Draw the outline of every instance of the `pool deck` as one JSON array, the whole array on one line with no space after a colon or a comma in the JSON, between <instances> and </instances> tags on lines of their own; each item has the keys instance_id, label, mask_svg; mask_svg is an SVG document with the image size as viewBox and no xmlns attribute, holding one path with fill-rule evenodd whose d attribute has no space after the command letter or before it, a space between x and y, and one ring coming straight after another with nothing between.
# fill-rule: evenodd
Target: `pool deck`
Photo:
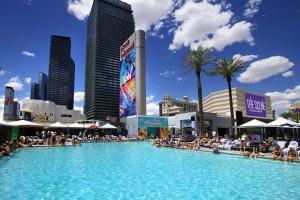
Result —
<instances>
[{"instance_id":1,"label":"pool deck","mask_svg":"<svg viewBox=\"0 0 300 200\"><path fill-rule=\"evenodd\" d=\"M221 150L219 150L218 154L223 154L237 156L250 158L252 157L246 156L242 153L243 152L237 151ZM196 149L198 150L193 149L177 148L180 150L187 150L192 151L205 152L214 153L213 150L214 149L209 148L201 147L201 149ZM271 153L261 153L260 155L252 159L265 159L274 160L273 158L273 154ZM292 161L290 162L295 162L300 163L300 159ZM168 147L163 147L166 148L170 148ZM282 160L277 160L280 161Z\"/></svg>"}]
</instances>

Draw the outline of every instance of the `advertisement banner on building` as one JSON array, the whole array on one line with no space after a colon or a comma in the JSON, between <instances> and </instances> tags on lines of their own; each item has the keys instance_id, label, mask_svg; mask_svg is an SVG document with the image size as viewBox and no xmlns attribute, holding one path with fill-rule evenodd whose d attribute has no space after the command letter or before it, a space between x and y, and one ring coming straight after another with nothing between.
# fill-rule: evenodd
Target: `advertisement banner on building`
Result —
<instances>
[{"instance_id":1,"label":"advertisement banner on building","mask_svg":"<svg viewBox=\"0 0 300 200\"><path fill-rule=\"evenodd\" d=\"M120 117L124 117L131 116L136 114L136 60L136 50L134 47L134 43L135 37L131 37L121 46L120 51L120 113L119 111Z\"/></svg>"},{"instance_id":2,"label":"advertisement banner on building","mask_svg":"<svg viewBox=\"0 0 300 200\"><path fill-rule=\"evenodd\" d=\"M5 92L4 109L4 120L12 120L13 116L13 110L14 94L14 90L12 88L8 87L6 87Z\"/></svg>"},{"instance_id":3,"label":"advertisement banner on building","mask_svg":"<svg viewBox=\"0 0 300 200\"><path fill-rule=\"evenodd\" d=\"M247 93L245 93L245 106L246 114L247 116L258 117L266 117L266 98L263 96L256 95Z\"/></svg>"}]
</instances>

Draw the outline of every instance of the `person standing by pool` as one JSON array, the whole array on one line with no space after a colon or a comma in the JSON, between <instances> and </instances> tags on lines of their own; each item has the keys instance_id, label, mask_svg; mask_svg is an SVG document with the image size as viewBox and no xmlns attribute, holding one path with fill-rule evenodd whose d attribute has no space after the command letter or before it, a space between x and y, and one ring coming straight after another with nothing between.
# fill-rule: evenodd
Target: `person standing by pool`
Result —
<instances>
[{"instance_id":1,"label":"person standing by pool","mask_svg":"<svg viewBox=\"0 0 300 200\"><path fill-rule=\"evenodd\" d=\"M248 139L248 137L246 133L243 133L242 137L241 138L240 148L241 152L243 151L244 152L246 147L246 143Z\"/></svg>"}]
</instances>

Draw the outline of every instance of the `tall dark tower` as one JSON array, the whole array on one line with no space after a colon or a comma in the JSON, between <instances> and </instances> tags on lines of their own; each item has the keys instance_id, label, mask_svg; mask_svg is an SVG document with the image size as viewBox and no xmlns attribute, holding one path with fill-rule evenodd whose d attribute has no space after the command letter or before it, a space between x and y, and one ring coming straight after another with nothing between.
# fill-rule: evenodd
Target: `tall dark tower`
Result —
<instances>
[{"instance_id":1,"label":"tall dark tower","mask_svg":"<svg viewBox=\"0 0 300 200\"><path fill-rule=\"evenodd\" d=\"M39 90L39 96L41 100L45 100L47 99L46 96L47 98L46 92L47 94L47 79L48 79L47 75L42 72L39 72L38 80Z\"/></svg>"},{"instance_id":2,"label":"tall dark tower","mask_svg":"<svg viewBox=\"0 0 300 200\"><path fill-rule=\"evenodd\" d=\"M56 105L65 105L69 109L73 109L74 97L74 83L75 69L75 65L71 57L71 41L69 37L57 36L51 36L50 55L49 67L47 89L47 100L53 101Z\"/></svg>"},{"instance_id":3,"label":"tall dark tower","mask_svg":"<svg viewBox=\"0 0 300 200\"><path fill-rule=\"evenodd\" d=\"M119 98L120 64L120 47L134 31L135 28L131 5L118 0L94 0L93 6L88 21L87 31L86 64L85 89L85 109L86 119L107 120L108 117L118 119L119 115Z\"/></svg>"}]
</instances>

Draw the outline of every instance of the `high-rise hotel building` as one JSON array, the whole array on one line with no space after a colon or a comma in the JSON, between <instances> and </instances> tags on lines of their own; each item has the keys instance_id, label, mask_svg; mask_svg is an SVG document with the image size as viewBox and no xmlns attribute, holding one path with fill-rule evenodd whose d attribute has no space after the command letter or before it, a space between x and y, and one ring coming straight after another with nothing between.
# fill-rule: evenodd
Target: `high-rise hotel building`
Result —
<instances>
[{"instance_id":1,"label":"high-rise hotel building","mask_svg":"<svg viewBox=\"0 0 300 200\"><path fill-rule=\"evenodd\" d=\"M75 69L75 65L71 57L71 40L69 37L59 36L53 35L51 38L49 67L47 89L47 99L53 102L58 105L65 105L68 109L72 110L74 101L74 83Z\"/></svg>"},{"instance_id":2,"label":"high-rise hotel building","mask_svg":"<svg viewBox=\"0 0 300 200\"><path fill-rule=\"evenodd\" d=\"M118 119L119 115L120 69L120 46L133 34L135 27L131 5L118 0L94 0L91 12L89 16L87 30L86 59L85 92L85 105L84 109L87 119L103 120L112 119Z\"/></svg>"}]
</instances>

